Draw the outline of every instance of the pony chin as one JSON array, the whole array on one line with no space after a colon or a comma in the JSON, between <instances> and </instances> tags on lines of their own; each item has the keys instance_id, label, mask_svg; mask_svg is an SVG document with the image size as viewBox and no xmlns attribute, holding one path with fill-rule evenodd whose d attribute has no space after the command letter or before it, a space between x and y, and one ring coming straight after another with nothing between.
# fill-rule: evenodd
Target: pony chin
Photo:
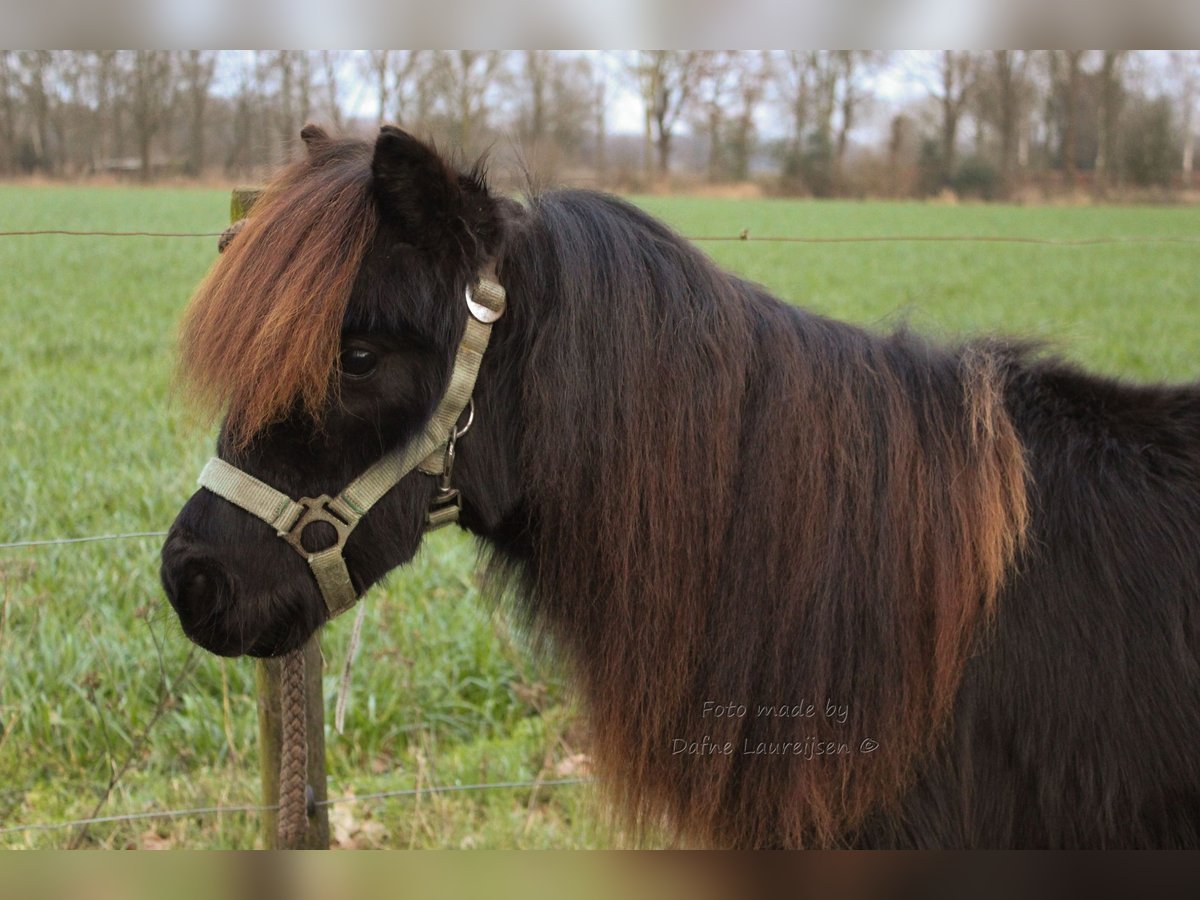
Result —
<instances>
[{"instance_id":1,"label":"pony chin","mask_svg":"<svg viewBox=\"0 0 1200 900\"><path fill-rule=\"evenodd\" d=\"M282 655L302 645L324 621L323 603L313 587L297 582L264 590L248 586L230 567L195 553L192 538L174 527L164 546L160 575L166 595L177 613L184 634L197 645L217 655L231 658L240 656L269 657Z\"/></svg>"},{"instance_id":2,"label":"pony chin","mask_svg":"<svg viewBox=\"0 0 1200 900\"><path fill-rule=\"evenodd\" d=\"M160 579L167 597L178 616L184 635L203 648L224 657L281 655L302 644L328 618L324 603L309 570L301 558L264 528L241 521L240 512L202 488L188 501L171 527L161 553ZM234 540L214 539L225 529Z\"/></svg>"}]
</instances>

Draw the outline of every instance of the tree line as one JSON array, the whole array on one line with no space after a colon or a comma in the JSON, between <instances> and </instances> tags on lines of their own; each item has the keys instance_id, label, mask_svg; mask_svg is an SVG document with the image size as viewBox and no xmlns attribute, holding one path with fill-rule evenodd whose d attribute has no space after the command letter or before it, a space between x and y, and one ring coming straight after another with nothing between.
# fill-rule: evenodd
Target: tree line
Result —
<instances>
[{"instance_id":1,"label":"tree line","mask_svg":"<svg viewBox=\"0 0 1200 900\"><path fill-rule=\"evenodd\" d=\"M299 127L313 119L354 134L391 120L465 153L515 154L539 177L637 189L661 183L754 182L779 193L821 196L929 196L948 190L990 199L1019 196L1026 191L1114 194L1132 190L1195 189L1194 152L1200 95L1200 55L1195 51L612 51L214 51L192 50L64 51L0 51L0 176L82 177L106 174L149 180L164 177L256 178L297 152ZM639 111L631 134L628 112Z\"/></svg>"}]
</instances>

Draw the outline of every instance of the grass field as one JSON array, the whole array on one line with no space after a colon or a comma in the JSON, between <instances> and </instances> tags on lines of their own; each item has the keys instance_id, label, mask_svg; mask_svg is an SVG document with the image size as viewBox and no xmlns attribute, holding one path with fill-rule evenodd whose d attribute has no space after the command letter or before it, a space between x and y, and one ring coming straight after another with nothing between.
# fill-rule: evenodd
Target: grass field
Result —
<instances>
[{"instance_id":1,"label":"grass field","mask_svg":"<svg viewBox=\"0 0 1200 900\"><path fill-rule=\"evenodd\" d=\"M90 815L115 771L121 775L100 813L257 802L253 665L191 652L158 588L157 538L0 551L0 846L65 847L72 830L4 832L5 827ZM0 542L164 529L189 493L212 440L171 393L172 329L187 296L214 256L215 240L178 238L0 237ZM1101 371L1142 380L1195 379L1200 371L1200 249L1194 244L1132 244L1071 247L991 243L765 244L703 244L722 264L809 308L883 329L900 323L945 337L991 330L1036 337ZM333 797L418 786L560 778L578 774L586 745L568 694L551 663L532 658L506 620L480 603L473 581L474 548L458 534L432 535L416 563L373 592L344 735L330 733L328 752ZM1059 238L1200 236L1200 210L1183 208L1037 208L653 199L639 201L687 234L810 235L985 235ZM595 787L579 785L481 791L340 804L333 809L334 829L344 846L437 847L592 847L622 842L605 824ZM0 231L39 228L218 231L226 224L227 193L213 191L0 187ZM93 825L83 844L105 846L250 847L257 841L257 816L230 814ZM350 626L349 616L324 633L330 711Z\"/></svg>"}]
</instances>

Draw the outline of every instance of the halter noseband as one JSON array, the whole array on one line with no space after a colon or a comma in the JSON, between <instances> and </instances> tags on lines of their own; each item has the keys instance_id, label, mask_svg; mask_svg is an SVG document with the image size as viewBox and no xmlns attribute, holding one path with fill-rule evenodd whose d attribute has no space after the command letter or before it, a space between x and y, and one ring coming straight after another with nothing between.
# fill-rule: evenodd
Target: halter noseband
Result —
<instances>
[{"instance_id":1,"label":"halter noseband","mask_svg":"<svg viewBox=\"0 0 1200 900\"><path fill-rule=\"evenodd\" d=\"M332 619L358 600L343 555L344 545L356 525L384 495L414 469L426 474L441 476L439 488L426 513L426 532L456 521L461 507L460 493L449 486L457 440L470 426L474 411L472 406L467 425L458 430L457 422L469 403L492 326L504 314L507 295L490 266L465 295L469 316L456 355L447 390L423 430L413 440L383 456L335 496L294 499L216 456L208 461L199 477L198 484L265 522L309 564ZM335 544L311 554L300 541L304 528L315 522L326 522L337 532Z\"/></svg>"}]
</instances>

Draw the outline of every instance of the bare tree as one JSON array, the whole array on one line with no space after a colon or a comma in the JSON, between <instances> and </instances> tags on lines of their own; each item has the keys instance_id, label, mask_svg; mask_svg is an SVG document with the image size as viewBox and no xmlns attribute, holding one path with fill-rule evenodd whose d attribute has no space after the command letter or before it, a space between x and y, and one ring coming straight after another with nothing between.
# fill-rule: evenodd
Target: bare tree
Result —
<instances>
[{"instance_id":1,"label":"bare tree","mask_svg":"<svg viewBox=\"0 0 1200 900\"><path fill-rule=\"evenodd\" d=\"M884 55L871 51L789 51L773 59L772 78L779 99L789 114L791 125L784 163L784 177L788 180L803 180L810 191L823 195L834 191L840 181L850 135L869 96L868 77L885 59Z\"/></svg>"},{"instance_id":2,"label":"bare tree","mask_svg":"<svg viewBox=\"0 0 1200 900\"><path fill-rule=\"evenodd\" d=\"M817 52L790 50L777 53L773 56L771 85L775 101L781 108L790 126L783 156L782 176L784 183L796 187L800 185L806 141L813 116L817 60Z\"/></svg>"},{"instance_id":3,"label":"bare tree","mask_svg":"<svg viewBox=\"0 0 1200 900\"><path fill-rule=\"evenodd\" d=\"M848 142L848 135L855 125L859 114L870 98L866 82L867 77L887 58L881 53L872 51L839 50L833 54L834 89L836 93L839 122L835 148L835 157L839 170L843 164Z\"/></svg>"},{"instance_id":4,"label":"bare tree","mask_svg":"<svg viewBox=\"0 0 1200 900\"><path fill-rule=\"evenodd\" d=\"M278 86L273 107L279 145L285 160L290 158L299 151L298 133L301 127L309 118L312 108L313 73L312 68L312 59L308 52L300 50L282 50L274 53L267 65L278 78Z\"/></svg>"},{"instance_id":5,"label":"bare tree","mask_svg":"<svg viewBox=\"0 0 1200 900\"><path fill-rule=\"evenodd\" d=\"M370 50L358 57L358 68L361 75L374 92L377 107L376 124L380 126L392 120L412 130L419 126L428 113L428 99L433 93L428 77L429 73L421 70L421 64L431 51L407 50ZM418 97L416 123L413 119L413 96Z\"/></svg>"},{"instance_id":6,"label":"bare tree","mask_svg":"<svg viewBox=\"0 0 1200 900\"><path fill-rule=\"evenodd\" d=\"M54 169L50 136L50 120L52 97L49 87L53 57L52 52L47 50L20 51L18 55L22 103L31 120L32 161L36 167L48 173Z\"/></svg>"},{"instance_id":7,"label":"bare tree","mask_svg":"<svg viewBox=\"0 0 1200 900\"><path fill-rule=\"evenodd\" d=\"M257 140L258 108L261 102L260 77L261 65L257 54L242 53L235 58L236 86L233 104L232 138L227 149L225 164L227 172L243 174L250 172L256 162L255 148L260 144Z\"/></svg>"},{"instance_id":8,"label":"bare tree","mask_svg":"<svg viewBox=\"0 0 1200 900\"><path fill-rule=\"evenodd\" d=\"M694 93L696 119L700 130L707 135L708 147L708 180L717 181L724 172L722 147L723 129L727 103L734 84L738 61L736 52L724 51L698 51Z\"/></svg>"},{"instance_id":9,"label":"bare tree","mask_svg":"<svg viewBox=\"0 0 1200 900\"><path fill-rule=\"evenodd\" d=\"M90 169L93 161L91 143L85 139L92 116L88 88L90 64L84 51L61 50L52 52L54 59L52 92L56 95L50 119L59 170L64 174L71 175Z\"/></svg>"},{"instance_id":10,"label":"bare tree","mask_svg":"<svg viewBox=\"0 0 1200 900\"><path fill-rule=\"evenodd\" d=\"M185 171L193 177L202 173L205 159L206 113L212 84L215 76L217 58L214 52L200 50L181 51L179 62L180 86L187 108L188 132Z\"/></svg>"},{"instance_id":11,"label":"bare tree","mask_svg":"<svg viewBox=\"0 0 1200 900\"><path fill-rule=\"evenodd\" d=\"M297 51L295 84L298 119L301 124L308 122L311 117L313 109L314 69L314 57L311 51ZM291 140L295 141L295 136L291 136Z\"/></svg>"},{"instance_id":12,"label":"bare tree","mask_svg":"<svg viewBox=\"0 0 1200 900\"><path fill-rule=\"evenodd\" d=\"M1002 188L1007 195L1013 188L1018 160L1019 131L1022 127L1028 93L1026 74L1032 51L1001 50L993 52L991 73L994 81L996 104L995 118L997 122L1000 139L1000 169Z\"/></svg>"},{"instance_id":13,"label":"bare tree","mask_svg":"<svg viewBox=\"0 0 1200 900\"><path fill-rule=\"evenodd\" d=\"M592 164L601 180L610 163L611 75L627 78L645 103L645 169L652 178L668 174L681 150L682 120L691 123L690 144L707 150L708 177L742 179L751 173L757 111L765 100L775 104L789 125L782 156L784 182L817 195L837 194L851 170L850 144L864 117L883 57L863 51L650 51L608 56L570 52L426 51L41 51L0 51L0 171L74 175L131 155L144 178L164 162L196 176L220 153L230 174L256 177L294 146L299 127L313 114L344 127L352 80L379 102L381 120L395 119L411 130L476 153L506 125L536 154L536 170L551 177L562 168ZM920 143L913 110L888 109L894 132L879 137L894 191L919 182L921 192L935 191L955 173L961 122L975 120L986 140L978 149L995 160L1005 187L1059 154L1066 183L1095 159L1097 191L1113 190L1119 178L1159 185L1179 176L1194 179L1200 61L1194 52L1152 55L1123 51L941 51L911 55L897 71L925 83L937 138Z\"/></svg>"},{"instance_id":14,"label":"bare tree","mask_svg":"<svg viewBox=\"0 0 1200 900\"><path fill-rule=\"evenodd\" d=\"M635 58L633 70L637 78L645 108L647 147L652 143L657 151L657 171L660 178L669 174L670 158L674 130L693 94L702 56L699 51L656 50L639 52ZM649 153L645 162L650 165Z\"/></svg>"},{"instance_id":15,"label":"bare tree","mask_svg":"<svg viewBox=\"0 0 1200 900\"><path fill-rule=\"evenodd\" d=\"M346 56L345 51L327 50L321 50L320 55L322 78L322 86L324 93L324 100L321 116L326 117L336 131L341 131L343 127L342 108L342 100L340 94L340 71Z\"/></svg>"},{"instance_id":16,"label":"bare tree","mask_svg":"<svg viewBox=\"0 0 1200 900\"><path fill-rule=\"evenodd\" d=\"M832 153L833 143L833 119L837 106L838 84L840 76L840 67L836 53L832 51L815 51L811 57L811 65L813 76L813 100L815 124L815 131L821 152L827 155Z\"/></svg>"},{"instance_id":17,"label":"bare tree","mask_svg":"<svg viewBox=\"0 0 1200 900\"><path fill-rule=\"evenodd\" d=\"M1078 129L1079 100L1082 71L1081 62L1085 51L1079 50L1056 51L1061 53L1065 63L1064 126L1062 155L1063 159L1064 179L1069 187L1074 188L1077 183Z\"/></svg>"},{"instance_id":18,"label":"bare tree","mask_svg":"<svg viewBox=\"0 0 1200 900\"><path fill-rule=\"evenodd\" d=\"M512 78L507 86L512 100L511 113L515 135L521 141L521 152L542 177L552 178L565 158L580 156L596 113L595 82L592 63L588 57L574 53L535 50L511 54L508 69Z\"/></svg>"},{"instance_id":19,"label":"bare tree","mask_svg":"<svg viewBox=\"0 0 1200 900\"><path fill-rule=\"evenodd\" d=\"M887 151L889 182L889 190L892 196L900 196L912 186L905 184L904 173L906 159L911 153L911 136L915 129L913 121L906 115L901 114L893 117L890 123Z\"/></svg>"},{"instance_id":20,"label":"bare tree","mask_svg":"<svg viewBox=\"0 0 1200 900\"><path fill-rule=\"evenodd\" d=\"M608 93L609 69L609 57L605 51L600 51L597 55L597 62L592 71L593 78L592 89L592 118L594 134L593 162L598 183L605 184L607 176L607 116L609 97Z\"/></svg>"},{"instance_id":21,"label":"bare tree","mask_svg":"<svg viewBox=\"0 0 1200 900\"><path fill-rule=\"evenodd\" d=\"M1185 189L1190 189L1193 184L1194 161L1197 124L1197 102L1200 98L1200 51L1172 51L1170 57L1173 73L1177 80L1181 113L1180 118L1183 140L1182 153L1181 157L1183 182Z\"/></svg>"},{"instance_id":22,"label":"bare tree","mask_svg":"<svg viewBox=\"0 0 1200 900\"><path fill-rule=\"evenodd\" d=\"M976 59L971 51L937 51L926 58L914 74L925 83L940 109L940 156L941 180L947 184L953 176L956 166L958 130L961 119L975 87L977 70Z\"/></svg>"},{"instance_id":23,"label":"bare tree","mask_svg":"<svg viewBox=\"0 0 1200 900\"><path fill-rule=\"evenodd\" d=\"M15 170L17 162L17 111L19 103L16 93L19 82L17 74L17 51L0 50L0 171L11 172Z\"/></svg>"},{"instance_id":24,"label":"bare tree","mask_svg":"<svg viewBox=\"0 0 1200 900\"><path fill-rule=\"evenodd\" d=\"M1124 94L1123 75L1123 65L1129 51L1105 50L1102 54L1101 65L1098 74L1100 93L1100 137L1096 165L1096 190L1102 196L1116 184L1119 126L1119 118Z\"/></svg>"},{"instance_id":25,"label":"bare tree","mask_svg":"<svg viewBox=\"0 0 1200 900\"><path fill-rule=\"evenodd\" d=\"M812 51L789 50L777 57L773 69L773 83L790 121L789 152L798 158L803 149L804 136L809 123L813 89L814 55Z\"/></svg>"},{"instance_id":26,"label":"bare tree","mask_svg":"<svg viewBox=\"0 0 1200 900\"><path fill-rule=\"evenodd\" d=\"M550 121L551 135L556 152L561 155L578 155L582 150L593 111L592 91L594 83L592 61L586 57L578 55L556 55L551 71L550 92L551 110Z\"/></svg>"},{"instance_id":27,"label":"bare tree","mask_svg":"<svg viewBox=\"0 0 1200 900\"><path fill-rule=\"evenodd\" d=\"M489 107L488 100L492 89L504 86L501 72L504 55L501 51L458 50L437 52L433 74L442 107L446 132L453 143L473 153L479 149L475 144L487 128Z\"/></svg>"},{"instance_id":28,"label":"bare tree","mask_svg":"<svg viewBox=\"0 0 1200 900\"><path fill-rule=\"evenodd\" d=\"M754 119L757 110L763 99L766 83L770 73L770 59L766 53L744 53L738 53L734 92L737 105L730 140L729 174L736 180L745 180L749 175L749 168L755 125Z\"/></svg>"},{"instance_id":29,"label":"bare tree","mask_svg":"<svg viewBox=\"0 0 1200 900\"><path fill-rule=\"evenodd\" d=\"M545 50L527 50L522 53L521 60L522 87L525 93L525 102L520 104L518 130L520 137L529 144L536 146L544 140L547 132L547 120L549 115L551 71L555 60L553 52Z\"/></svg>"},{"instance_id":30,"label":"bare tree","mask_svg":"<svg viewBox=\"0 0 1200 900\"><path fill-rule=\"evenodd\" d=\"M410 129L422 129L426 127L433 95L429 75L429 65L430 51L424 50L394 51L393 64L394 71L393 104L395 121Z\"/></svg>"},{"instance_id":31,"label":"bare tree","mask_svg":"<svg viewBox=\"0 0 1200 900\"><path fill-rule=\"evenodd\" d=\"M124 118L120 102L121 86L123 78L122 61L118 51L102 50L91 53L93 68L92 72L95 110L94 120L95 125L91 142L95 159L101 160L118 155L123 150L124 136Z\"/></svg>"},{"instance_id":32,"label":"bare tree","mask_svg":"<svg viewBox=\"0 0 1200 900\"><path fill-rule=\"evenodd\" d=\"M172 57L171 51L136 50L134 54L131 75L131 116L137 144L142 180L149 180L152 168L152 146L154 138L164 126L170 104Z\"/></svg>"},{"instance_id":33,"label":"bare tree","mask_svg":"<svg viewBox=\"0 0 1200 900\"><path fill-rule=\"evenodd\" d=\"M377 125L382 125L386 120L390 106L392 79L392 55L394 51L388 50L368 50L362 60L362 67L375 91L377 104Z\"/></svg>"}]
</instances>

